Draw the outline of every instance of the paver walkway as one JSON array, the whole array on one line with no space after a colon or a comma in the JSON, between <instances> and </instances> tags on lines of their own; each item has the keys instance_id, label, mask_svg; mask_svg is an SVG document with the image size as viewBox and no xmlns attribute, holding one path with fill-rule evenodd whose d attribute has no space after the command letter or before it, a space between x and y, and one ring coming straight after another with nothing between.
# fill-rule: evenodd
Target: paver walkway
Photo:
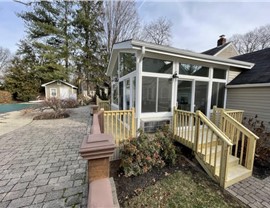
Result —
<instances>
[{"instance_id":1,"label":"paver walkway","mask_svg":"<svg viewBox=\"0 0 270 208\"><path fill-rule=\"evenodd\" d=\"M265 208L270 208L270 177L268 177L262 180L256 178L252 176L234 185L227 188L227 192L228 191L243 202L253 208L262 208L267 207Z\"/></svg>"},{"instance_id":2,"label":"paver walkway","mask_svg":"<svg viewBox=\"0 0 270 208\"><path fill-rule=\"evenodd\" d=\"M0 136L0 208L33 207L39 208L76 207L86 207L87 189L86 175L87 169L86 161L81 158L78 152L82 140L86 134L90 119L89 106L71 109L71 117L66 119L52 120L35 121L23 127L9 133Z\"/></svg>"}]
</instances>

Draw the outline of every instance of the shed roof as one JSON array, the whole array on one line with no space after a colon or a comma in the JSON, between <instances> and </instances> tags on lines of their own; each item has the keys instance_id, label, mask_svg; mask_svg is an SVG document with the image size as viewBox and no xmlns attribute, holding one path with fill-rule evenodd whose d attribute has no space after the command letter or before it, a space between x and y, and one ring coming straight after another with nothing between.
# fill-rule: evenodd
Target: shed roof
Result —
<instances>
[{"instance_id":1,"label":"shed roof","mask_svg":"<svg viewBox=\"0 0 270 208\"><path fill-rule=\"evenodd\" d=\"M231 59L243 61L247 61L255 63L255 66L250 70L248 70L244 71L240 74L233 80L228 84L231 85L251 84L255 84L270 83L270 48L267 48L262 50L250 53L244 54L239 56L233 57Z\"/></svg>"},{"instance_id":2,"label":"shed roof","mask_svg":"<svg viewBox=\"0 0 270 208\"><path fill-rule=\"evenodd\" d=\"M252 68L254 64L253 63L245 62L237 60L223 58L210 55L206 54L197 53L171 47L158 45L141 41L133 40L129 40L118 43L117 43L113 46L113 50L111 54L110 61L107 70L106 74L110 76L112 75L114 67L115 64L117 59L117 55L120 50L138 50L142 52L143 55L146 52L156 53L158 54L171 56L188 60L199 61L206 62L212 64L217 64L227 66L232 66L246 69L250 69Z\"/></svg>"},{"instance_id":3,"label":"shed roof","mask_svg":"<svg viewBox=\"0 0 270 208\"><path fill-rule=\"evenodd\" d=\"M61 80L53 80L53 81L46 83L45 83L40 86L44 87L51 84L56 82L60 82L64 84L73 88L77 89L78 87L75 86L71 84Z\"/></svg>"}]
</instances>

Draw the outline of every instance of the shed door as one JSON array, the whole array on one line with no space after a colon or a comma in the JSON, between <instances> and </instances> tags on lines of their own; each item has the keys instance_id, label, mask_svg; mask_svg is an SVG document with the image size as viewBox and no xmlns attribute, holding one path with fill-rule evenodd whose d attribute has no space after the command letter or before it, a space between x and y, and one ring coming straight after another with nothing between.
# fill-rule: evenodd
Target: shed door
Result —
<instances>
[{"instance_id":1,"label":"shed door","mask_svg":"<svg viewBox=\"0 0 270 208\"><path fill-rule=\"evenodd\" d=\"M65 99L69 98L69 89L67 88L62 88L61 86L60 91L60 97L61 99Z\"/></svg>"}]
</instances>

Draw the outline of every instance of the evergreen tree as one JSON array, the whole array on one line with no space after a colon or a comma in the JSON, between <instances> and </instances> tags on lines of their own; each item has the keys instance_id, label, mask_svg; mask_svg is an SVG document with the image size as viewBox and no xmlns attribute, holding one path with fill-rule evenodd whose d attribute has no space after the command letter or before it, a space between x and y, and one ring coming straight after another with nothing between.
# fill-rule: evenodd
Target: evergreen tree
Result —
<instances>
[{"instance_id":1,"label":"evergreen tree","mask_svg":"<svg viewBox=\"0 0 270 208\"><path fill-rule=\"evenodd\" d=\"M39 78L40 74L35 72L35 67L37 60L33 49L26 41L22 41L17 56L13 60L4 77L4 85L5 89L12 93L15 99L24 101L28 101L36 98L39 94L40 89L41 85L41 79Z\"/></svg>"},{"instance_id":2,"label":"evergreen tree","mask_svg":"<svg viewBox=\"0 0 270 208\"><path fill-rule=\"evenodd\" d=\"M31 10L24 12L18 15L24 20L27 29L26 31L31 43L38 55L39 63L36 67L37 70L44 73L44 80L49 81L53 79L68 79L70 70L69 68L70 64L70 56L71 52L70 49L69 44L71 40L71 18L73 10L73 3L68 1L57 1L53 2L47 1L41 1L39 2L33 2Z\"/></svg>"},{"instance_id":3,"label":"evergreen tree","mask_svg":"<svg viewBox=\"0 0 270 208\"><path fill-rule=\"evenodd\" d=\"M101 37L103 31L103 27L101 19L102 7L102 1L81 1L77 3L77 8L73 24L74 28L73 35L76 41L75 48L76 48L75 55L75 61L77 69L78 83L83 83L81 82L86 81L87 85L87 89L89 92L89 87L91 82L95 87L96 84L101 83L104 79L105 70L104 59L104 51L102 50ZM82 90L82 86L80 86L80 90Z\"/></svg>"}]
</instances>

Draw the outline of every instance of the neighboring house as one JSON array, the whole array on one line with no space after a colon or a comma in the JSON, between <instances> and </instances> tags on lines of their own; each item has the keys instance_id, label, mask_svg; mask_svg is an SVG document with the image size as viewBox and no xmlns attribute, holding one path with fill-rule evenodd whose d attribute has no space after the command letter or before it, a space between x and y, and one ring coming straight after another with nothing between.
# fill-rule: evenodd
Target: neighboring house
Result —
<instances>
[{"instance_id":1,"label":"neighboring house","mask_svg":"<svg viewBox=\"0 0 270 208\"><path fill-rule=\"evenodd\" d=\"M134 107L136 111L137 128L142 128L146 131L153 131L159 126L165 123L170 123L173 115L173 108L176 106L182 109L193 112L200 110L209 117L211 109L215 105L222 108L226 106L226 93L225 86L229 82L243 70L250 70L254 64L243 61L236 60L205 54L196 53L169 47L152 44L140 41L128 40L114 45L107 71L107 75L110 76L112 81L111 104L112 109L129 109ZM219 53L224 55L226 50L233 52L231 44L226 44Z\"/></svg>"},{"instance_id":2,"label":"neighboring house","mask_svg":"<svg viewBox=\"0 0 270 208\"><path fill-rule=\"evenodd\" d=\"M255 63L254 67L250 70L237 69L229 71L229 82L226 87L227 89L227 98L226 107L234 109L244 110L244 116L249 119L249 118L253 118L257 115L259 120L263 121L265 126L269 129L270 127L270 48L265 49L247 54L239 55L234 45L230 42L226 44L226 38L224 42L224 37L222 37L218 40L222 40L222 44L216 47L206 51L202 54L214 55L212 56L222 57L226 54L228 58L236 60L245 61Z\"/></svg>"},{"instance_id":3,"label":"neighboring house","mask_svg":"<svg viewBox=\"0 0 270 208\"><path fill-rule=\"evenodd\" d=\"M263 121L265 126L269 129L270 127L270 47L262 50L238 56L231 58L235 60L247 61L255 63L255 66L250 70L245 70L234 79L227 85L228 92L227 107L230 108L241 109L245 111L245 117L249 118L253 118L257 115L259 120Z\"/></svg>"},{"instance_id":4,"label":"neighboring house","mask_svg":"<svg viewBox=\"0 0 270 208\"><path fill-rule=\"evenodd\" d=\"M64 81L58 80L53 80L53 81L40 85L43 87L45 87L45 95L46 99L50 98L67 99L71 98L73 99L77 99L77 87L71 84Z\"/></svg>"}]
</instances>

